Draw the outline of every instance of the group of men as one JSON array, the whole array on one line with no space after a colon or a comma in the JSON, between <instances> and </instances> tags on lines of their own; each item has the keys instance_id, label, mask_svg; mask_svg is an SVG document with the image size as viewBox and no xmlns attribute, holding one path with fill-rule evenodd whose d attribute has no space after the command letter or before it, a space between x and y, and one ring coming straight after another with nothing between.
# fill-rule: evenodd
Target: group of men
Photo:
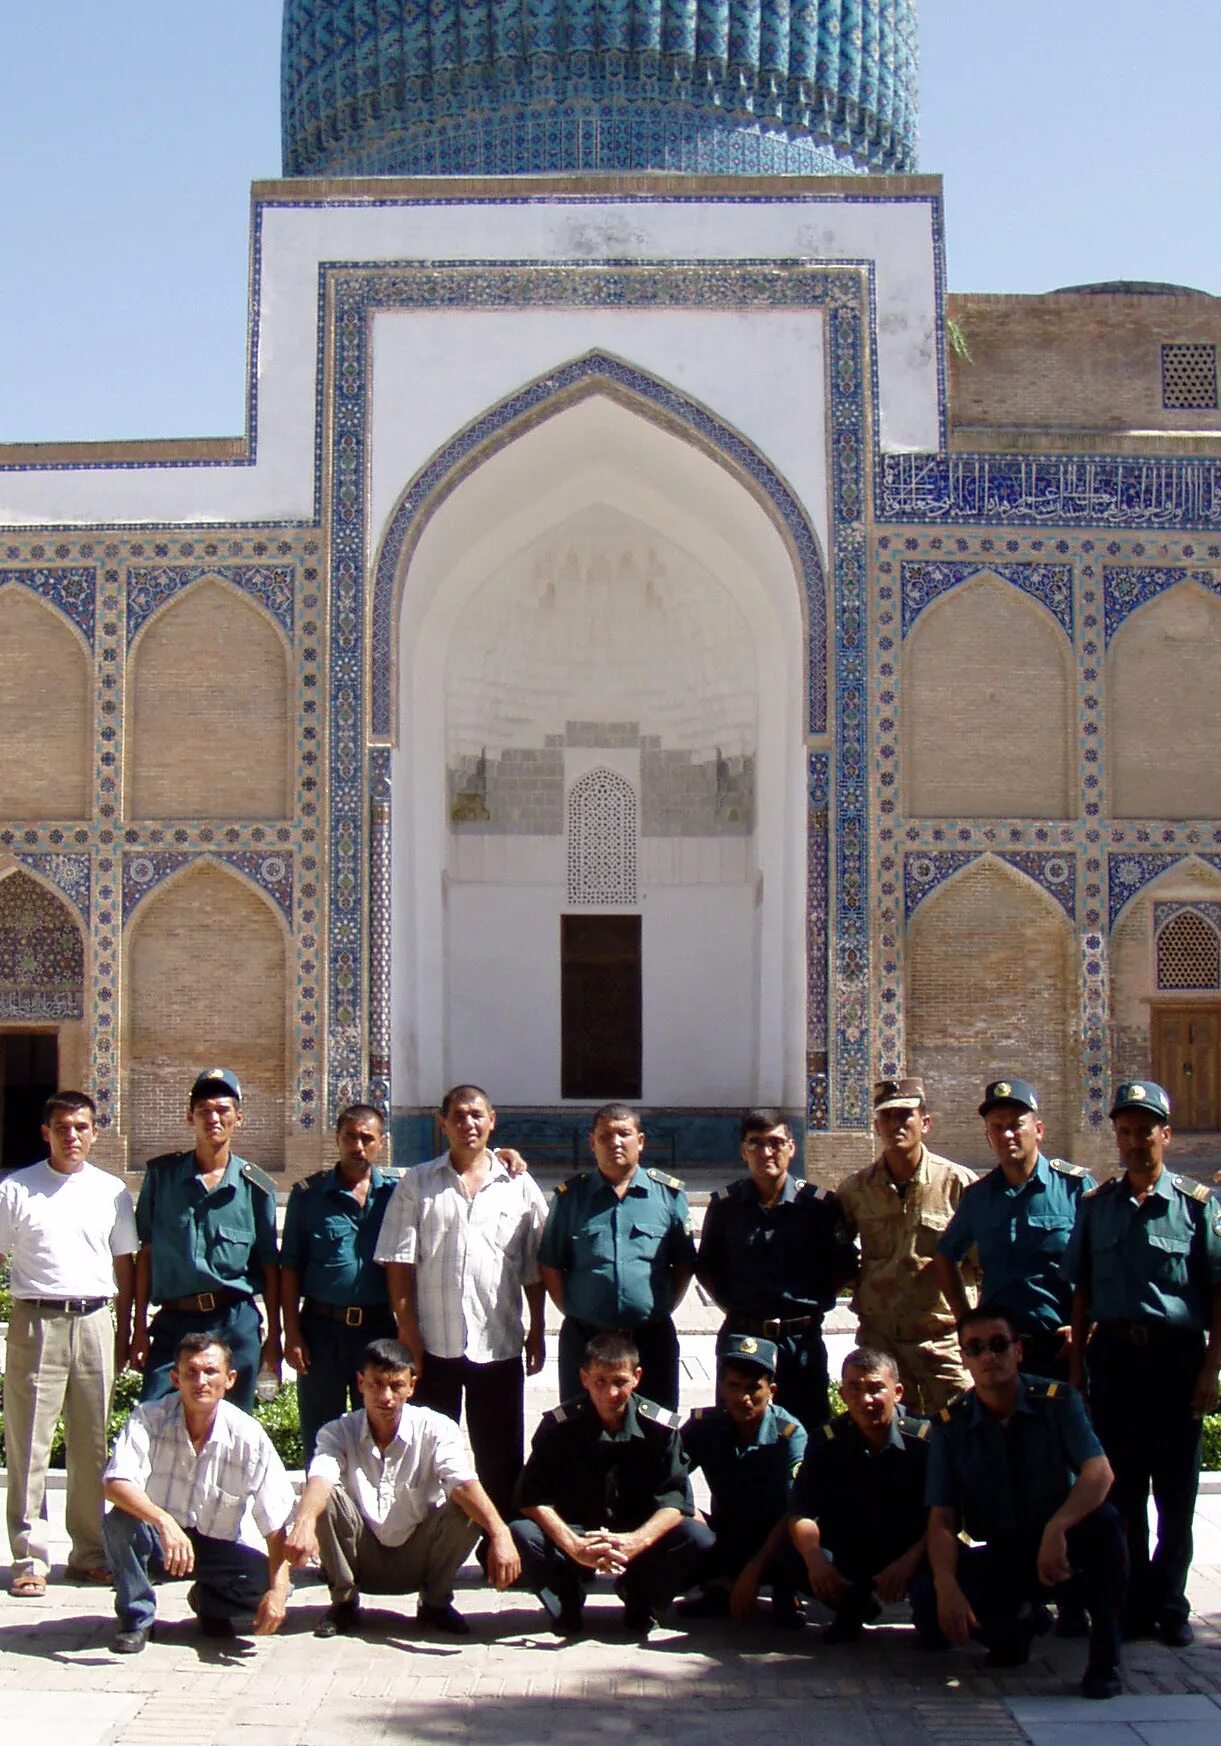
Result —
<instances>
[{"instance_id":1,"label":"group of men","mask_svg":"<svg viewBox=\"0 0 1221 1746\"><path fill-rule=\"evenodd\" d=\"M697 1251L682 1183L642 1164L646 1136L631 1107L606 1105L591 1126L594 1168L561 1183L550 1207L517 1154L492 1148L496 1111L480 1087L456 1085L440 1107L447 1150L395 1180L377 1168L384 1137L379 1112L357 1104L338 1119L338 1162L292 1189L278 1251L273 1181L235 1154L242 1090L230 1070L208 1069L190 1089L193 1149L151 1161L134 1213L123 1186L86 1163L96 1114L82 1093L59 1093L46 1107L47 1160L0 1183L0 1250L10 1255L14 1301L5 1384L13 1595L43 1593L49 1571L41 1508L51 1430L62 1407L68 1434L70 1575L117 1585L121 1651L142 1648L153 1619L149 1568L195 1575L190 1601L207 1631L278 1628L293 1564L320 1557L332 1589L320 1635L353 1629L361 1592L420 1592L420 1620L445 1631L466 1628L452 1601L453 1574L475 1543L492 1585L531 1587L559 1632L578 1629L586 1583L597 1573L613 1577L628 1627L643 1635L673 1596L695 1587L681 1610L749 1616L766 1586L777 1625L802 1625L802 1593L833 1607L832 1640L851 1640L887 1601L909 1595L919 1639L930 1648L981 1636L1000 1665L1022 1660L1056 1590L1062 1631L1091 1633L1085 1690L1112 1694L1122 1633L1190 1642L1186 1586L1203 1414L1215 1406L1221 1350L1221 1211L1206 1189L1164 1169L1171 1134L1166 1094L1149 1080L1120 1085L1111 1108L1122 1173L1098 1187L1082 1168L1044 1155L1036 1090L1019 1078L991 1082L979 1110L997 1167L981 1178L927 1148L930 1118L919 1079L881 1081L874 1092L879 1158L829 1194L793 1177L794 1135L777 1111L749 1111L740 1138L747 1176L711 1198ZM718 1406L679 1423L676 1307L693 1276L722 1310ZM278 1378L284 1350L296 1372L308 1477L299 1506L251 1409L259 1370ZM544 1364L544 1294L561 1310L559 1405L543 1418L524 1461L524 1377ZM841 1384L846 1413L831 1425L823 1316L849 1285L860 1326ZM144 1370L142 1400L106 1464L105 1419L116 1366ZM713 1498L707 1523L696 1514L687 1474L702 1466ZM1152 1559L1144 1515L1151 1486L1160 1520Z\"/></svg>"}]
</instances>

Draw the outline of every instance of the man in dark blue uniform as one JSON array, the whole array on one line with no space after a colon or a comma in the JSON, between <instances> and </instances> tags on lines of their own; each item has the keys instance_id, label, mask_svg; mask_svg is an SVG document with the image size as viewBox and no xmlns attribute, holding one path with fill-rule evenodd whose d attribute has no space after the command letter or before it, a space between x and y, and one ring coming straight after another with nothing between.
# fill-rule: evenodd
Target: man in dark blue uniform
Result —
<instances>
[{"instance_id":1,"label":"man in dark blue uniform","mask_svg":"<svg viewBox=\"0 0 1221 1746\"><path fill-rule=\"evenodd\" d=\"M612 1333L597 1335L587 1346L580 1375L583 1393L546 1413L540 1422L517 1491L518 1516L509 1526L522 1560L522 1585L538 1594L554 1630L565 1636L581 1630L585 1589L597 1575L610 1576L624 1605L623 1626L635 1636L646 1637L673 1595L692 1585L714 1541L710 1530L696 1517L676 1416L636 1393L642 1375L637 1350L628 1336Z\"/></svg>"},{"instance_id":2,"label":"man in dark blue uniform","mask_svg":"<svg viewBox=\"0 0 1221 1746\"><path fill-rule=\"evenodd\" d=\"M927 1513L924 1502L928 1452L928 1421L906 1416L900 1404L903 1390L892 1354L858 1347L843 1361L841 1391L846 1411L814 1435L793 1491L789 1531L804 1568L801 1585L837 1615L822 1635L827 1644L856 1642L884 1605L910 1597L917 1632L927 1648L943 1647L926 1560Z\"/></svg>"},{"instance_id":3,"label":"man in dark blue uniform","mask_svg":"<svg viewBox=\"0 0 1221 1746\"><path fill-rule=\"evenodd\" d=\"M598 1167L559 1184L550 1208L539 1251L539 1271L551 1299L563 1313L558 1355L561 1402L579 1395L581 1363L587 1342L600 1332L627 1331L640 1356L644 1395L673 1411L678 1406L679 1354L673 1314L693 1274L695 1255L690 1218L682 1182L664 1172L640 1167L645 1138L634 1110L614 1103L596 1112L590 1141Z\"/></svg>"},{"instance_id":4,"label":"man in dark blue uniform","mask_svg":"<svg viewBox=\"0 0 1221 1746\"><path fill-rule=\"evenodd\" d=\"M770 1622L782 1628L800 1628L805 1620L794 1593L800 1579L788 1538L788 1513L793 1481L806 1453L807 1433L793 1416L774 1404L777 1351L773 1342L749 1335L728 1334L718 1340L720 1405L696 1410L683 1427L682 1442L690 1467L704 1471L711 1494L710 1524L717 1542L701 1575L702 1593L678 1604L677 1611L684 1617L725 1616L744 1623L753 1616L761 1586L769 1585L772 1592Z\"/></svg>"},{"instance_id":5,"label":"man in dark blue uniform","mask_svg":"<svg viewBox=\"0 0 1221 1746\"><path fill-rule=\"evenodd\" d=\"M768 1339L777 1347L776 1400L810 1432L827 1421L827 1355L821 1332L824 1312L833 1306L838 1289L856 1276L856 1254L833 1196L791 1178L795 1144L786 1120L774 1109L749 1110L741 1122L741 1153L750 1175L713 1196L705 1217L697 1264L697 1278L726 1316L722 1332Z\"/></svg>"},{"instance_id":6,"label":"man in dark blue uniform","mask_svg":"<svg viewBox=\"0 0 1221 1746\"><path fill-rule=\"evenodd\" d=\"M305 1466L309 1465L320 1426L359 1404L357 1374L363 1353L372 1340L394 1337L395 1325L389 1303L384 1269L373 1261L386 1207L397 1184L375 1167L384 1145L383 1119L372 1106L356 1104L342 1111L337 1124L338 1163L296 1184L288 1199L280 1252L285 1358L297 1375L297 1393Z\"/></svg>"},{"instance_id":7,"label":"man in dark blue uniform","mask_svg":"<svg viewBox=\"0 0 1221 1746\"><path fill-rule=\"evenodd\" d=\"M141 1400L157 1400L173 1391L171 1375L178 1344L186 1334L216 1331L231 1351L237 1380L230 1397L234 1405L251 1411L261 1361L279 1377L281 1363L279 1277L277 1258L275 1184L265 1172L233 1153L232 1141L242 1122L240 1082L231 1070L212 1067L199 1075L191 1089L187 1119L195 1134L195 1149L150 1159L137 1205L136 1220L141 1246L137 1260L133 1335L130 1363L145 1374ZM254 1299L262 1291L268 1319L266 1338L261 1340L259 1315ZM162 1306L149 1325L149 1303Z\"/></svg>"},{"instance_id":8,"label":"man in dark blue uniform","mask_svg":"<svg viewBox=\"0 0 1221 1746\"><path fill-rule=\"evenodd\" d=\"M988 1666L1013 1667L1026 1663L1033 1637L1046 1623L1043 1599L1075 1588L1090 1613L1089 1653L1082 1695L1102 1700L1119 1694L1119 1612L1125 1565L1122 1529L1116 1510L1106 1501L1114 1475L1076 1390L1064 1383L1020 1374L1021 1345L1003 1308L983 1306L969 1311L958 1326L962 1353L974 1385L933 1419L925 1501L930 1505L928 1544L941 1630L951 1643L963 1646L973 1634L989 1646ZM958 1536L963 1528L976 1544L964 1547Z\"/></svg>"},{"instance_id":9,"label":"man in dark blue uniform","mask_svg":"<svg viewBox=\"0 0 1221 1746\"><path fill-rule=\"evenodd\" d=\"M944 1293L958 1319L970 1307L959 1265L974 1247L983 1275L980 1301L1004 1303L1022 1340L1024 1372L1068 1381L1071 1289L1063 1279L1061 1265L1082 1195L1096 1184L1085 1169L1041 1152L1043 1129L1035 1087L1022 1079L989 1083L979 1109L990 1149L999 1161L995 1169L966 1190L940 1243L934 1263Z\"/></svg>"},{"instance_id":10,"label":"man in dark blue uniform","mask_svg":"<svg viewBox=\"0 0 1221 1746\"><path fill-rule=\"evenodd\" d=\"M1129 1637L1156 1635L1172 1646L1187 1646L1193 1638L1185 1587L1193 1551L1192 1527L1201 1455L1202 1417L1216 1409L1221 1348L1221 1210L1208 1189L1163 1167L1171 1135L1167 1093L1152 1081L1129 1081L1118 1087L1111 1112L1122 1172L1083 1199L1064 1264L1073 1286L1073 1380L1087 1379L1091 1415L1115 1473L1113 1500L1125 1524L1131 1573L1124 1630ZM1157 1549L1149 1556L1147 1515L1150 1487L1158 1513Z\"/></svg>"}]
</instances>

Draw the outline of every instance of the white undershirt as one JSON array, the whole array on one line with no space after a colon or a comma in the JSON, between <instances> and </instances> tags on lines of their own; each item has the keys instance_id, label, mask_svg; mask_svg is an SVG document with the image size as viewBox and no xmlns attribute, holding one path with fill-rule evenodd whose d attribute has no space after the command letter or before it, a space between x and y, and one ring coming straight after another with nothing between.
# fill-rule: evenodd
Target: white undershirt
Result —
<instances>
[{"instance_id":1,"label":"white undershirt","mask_svg":"<svg viewBox=\"0 0 1221 1746\"><path fill-rule=\"evenodd\" d=\"M131 1198L121 1181L88 1163L71 1173L60 1173L46 1161L12 1172L0 1185L0 1253L9 1256L13 1298L111 1298L115 1291L113 1257L136 1252L139 1246Z\"/></svg>"}]
</instances>

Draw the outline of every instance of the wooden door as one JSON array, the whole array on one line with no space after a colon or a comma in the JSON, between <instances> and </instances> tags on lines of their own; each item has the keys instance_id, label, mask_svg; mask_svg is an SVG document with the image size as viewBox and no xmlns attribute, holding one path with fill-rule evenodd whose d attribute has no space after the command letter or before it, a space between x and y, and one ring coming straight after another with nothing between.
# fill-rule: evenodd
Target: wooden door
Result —
<instances>
[{"instance_id":1,"label":"wooden door","mask_svg":"<svg viewBox=\"0 0 1221 1746\"><path fill-rule=\"evenodd\" d=\"M1153 1077L1166 1089L1170 1097L1172 1126L1183 1131L1221 1131L1221 1008L1201 1005L1171 1007L1160 1006L1153 1008Z\"/></svg>"},{"instance_id":2,"label":"wooden door","mask_svg":"<svg viewBox=\"0 0 1221 1746\"><path fill-rule=\"evenodd\" d=\"M641 916L593 913L561 916L561 1025L562 1051L561 1096L605 1100L640 1097L642 1078Z\"/></svg>"}]
</instances>

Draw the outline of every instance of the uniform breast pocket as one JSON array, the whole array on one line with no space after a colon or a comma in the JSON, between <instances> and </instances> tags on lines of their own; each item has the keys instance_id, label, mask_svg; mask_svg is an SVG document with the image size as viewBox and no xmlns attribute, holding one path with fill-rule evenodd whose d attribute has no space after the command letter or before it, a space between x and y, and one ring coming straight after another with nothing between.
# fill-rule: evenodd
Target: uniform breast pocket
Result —
<instances>
[{"instance_id":1,"label":"uniform breast pocket","mask_svg":"<svg viewBox=\"0 0 1221 1746\"><path fill-rule=\"evenodd\" d=\"M882 1261L890 1257L896 1246L896 1239L901 1227L896 1220L884 1218L862 1218L859 1223L859 1237L862 1256L866 1262Z\"/></svg>"},{"instance_id":2,"label":"uniform breast pocket","mask_svg":"<svg viewBox=\"0 0 1221 1746\"><path fill-rule=\"evenodd\" d=\"M337 1244L345 1242L351 1235L353 1222L345 1213L327 1214L323 1222L323 1237L328 1244Z\"/></svg>"},{"instance_id":3,"label":"uniform breast pocket","mask_svg":"<svg viewBox=\"0 0 1221 1746\"><path fill-rule=\"evenodd\" d=\"M589 1268L608 1264L613 1260L614 1248L612 1231L609 1225L599 1224L582 1228L573 1232L572 1243L574 1261L576 1268Z\"/></svg>"},{"instance_id":4,"label":"uniform breast pocket","mask_svg":"<svg viewBox=\"0 0 1221 1746\"><path fill-rule=\"evenodd\" d=\"M1187 1283L1190 1246L1190 1237L1150 1235L1148 1239L1148 1251L1151 1277L1164 1283L1178 1285Z\"/></svg>"},{"instance_id":5,"label":"uniform breast pocket","mask_svg":"<svg viewBox=\"0 0 1221 1746\"><path fill-rule=\"evenodd\" d=\"M659 1246L667 1234L668 1226L654 1221L643 1220L634 1222L630 1228L630 1236L633 1242L643 1246L649 1243Z\"/></svg>"},{"instance_id":6,"label":"uniform breast pocket","mask_svg":"<svg viewBox=\"0 0 1221 1746\"><path fill-rule=\"evenodd\" d=\"M927 1212L922 1214L916 1231L915 1252L918 1256L929 1258L935 1254L939 1243L949 1225L950 1219L948 1214Z\"/></svg>"},{"instance_id":7,"label":"uniform breast pocket","mask_svg":"<svg viewBox=\"0 0 1221 1746\"><path fill-rule=\"evenodd\" d=\"M243 1273L248 1264L253 1243L253 1232L243 1225L217 1225L213 1228L208 1246L209 1258L213 1267L223 1275Z\"/></svg>"},{"instance_id":8,"label":"uniform breast pocket","mask_svg":"<svg viewBox=\"0 0 1221 1746\"><path fill-rule=\"evenodd\" d=\"M1062 1252L1066 1246L1072 1229L1072 1219L1059 1214L1035 1213L1027 1219L1028 1242L1031 1247L1041 1252L1055 1254Z\"/></svg>"}]
</instances>

